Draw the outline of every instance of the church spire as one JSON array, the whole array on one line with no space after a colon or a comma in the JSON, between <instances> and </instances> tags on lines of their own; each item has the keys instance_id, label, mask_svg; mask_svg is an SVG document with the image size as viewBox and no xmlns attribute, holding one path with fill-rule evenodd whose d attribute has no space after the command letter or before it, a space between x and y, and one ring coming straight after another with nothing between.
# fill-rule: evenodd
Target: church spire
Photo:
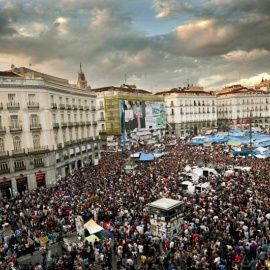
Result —
<instances>
[{"instance_id":1,"label":"church spire","mask_svg":"<svg viewBox=\"0 0 270 270\"><path fill-rule=\"evenodd\" d=\"M81 62L80 64L80 69L78 73L77 87L81 89L86 89L87 87L87 80L85 78L84 71L83 73Z\"/></svg>"}]
</instances>

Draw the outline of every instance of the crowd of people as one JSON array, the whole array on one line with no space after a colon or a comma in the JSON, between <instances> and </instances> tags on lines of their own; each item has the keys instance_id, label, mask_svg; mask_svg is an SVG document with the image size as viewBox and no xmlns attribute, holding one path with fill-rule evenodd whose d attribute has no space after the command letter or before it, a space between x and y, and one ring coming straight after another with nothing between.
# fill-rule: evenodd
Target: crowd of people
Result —
<instances>
[{"instance_id":1,"label":"crowd of people","mask_svg":"<svg viewBox=\"0 0 270 270\"><path fill-rule=\"evenodd\" d=\"M237 270L243 267L244 260L248 269L270 269L269 253L270 217L269 177L270 165L268 160L231 157L225 145L214 145L206 148L202 146L187 146L184 141L178 140L176 145L165 148L169 155L150 162L138 163L136 168L131 171L125 171L125 165L131 152L113 153L103 152L98 165L86 167L73 171L51 188L41 188L10 199L4 198L0 199L0 269L55 269L59 270L72 269L166 269L186 269ZM151 231L147 204L163 197L184 201L183 225L181 224L174 235L163 234L155 235ZM100 226L107 225L114 236L89 244L83 236L80 242L72 243L71 248L58 254L49 253L51 243L61 241L77 229L75 221L76 216L82 216L84 223L93 218ZM207 179L213 187L214 191L205 191L189 194L182 189L180 176L187 165L195 166L199 161L217 167L221 176L217 177L212 175ZM32 254L37 250L41 250L43 260L22 266L18 262L18 258L26 253ZM225 172L229 166L251 166L251 171L240 171L236 174L226 176ZM140 150L149 151L151 146L140 146ZM40 244L45 238L49 238L45 245Z\"/></svg>"}]
</instances>

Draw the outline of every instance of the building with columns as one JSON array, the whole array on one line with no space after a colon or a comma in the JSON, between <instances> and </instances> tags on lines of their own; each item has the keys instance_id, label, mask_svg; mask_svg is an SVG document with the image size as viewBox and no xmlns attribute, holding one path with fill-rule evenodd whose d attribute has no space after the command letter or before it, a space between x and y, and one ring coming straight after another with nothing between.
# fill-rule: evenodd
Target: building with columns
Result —
<instances>
[{"instance_id":1,"label":"building with columns","mask_svg":"<svg viewBox=\"0 0 270 270\"><path fill-rule=\"evenodd\" d=\"M11 70L0 72L0 191L3 196L12 196L25 191L34 189L38 186L44 185L49 186L55 184L59 175L64 176L72 169L80 167L97 158L101 143L96 115L96 95L90 91L81 68L78 74L78 82L76 86L70 85L68 80L41 73L24 67L16 68L13 64Z\"/></svg>"},{"instance_id":2,"label":"building with columns","mask_svg":"<svg viewBox=\"0 0 270 270\"><path fill-rule=\"evenodd\" d=\"M188 87L180 88L176 88L166 91L157 92L156 95L164 96L166 107L166 116L168 127L169 134L174 134L180 137L186 136L192 134L202 134L215 129L217 124L216 103L216 96L211 92L207 92L203 90L203 87L197 87L188 85Z\"/></svg>"},{"instance_id":3,"label":"building with columns","mask_svg":"<svg viewBox=\"0 0 270 270\"><path fill-rule=\"evenodd\" d=\"M240 85L234 85L227 87L215 92L217 99L217 113L218 125L221 129L225 130L234 127L244 128L249 126L251 121L255 127L258 127L268 129L269 127L269 120L270 115L269 112L270 92L263 88L268 86L258 85L253 89L248 88Z\"/></svg>"}]
</instances>

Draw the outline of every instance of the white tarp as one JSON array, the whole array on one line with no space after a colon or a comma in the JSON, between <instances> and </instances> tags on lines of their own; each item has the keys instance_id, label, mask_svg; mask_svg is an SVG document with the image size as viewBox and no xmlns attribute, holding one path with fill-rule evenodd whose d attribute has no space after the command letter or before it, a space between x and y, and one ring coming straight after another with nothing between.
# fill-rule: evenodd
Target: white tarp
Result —
<instances>
[{"instance_id":1,"label":"white tarp","mask_svg":"<svg viewBox=\"0 0 270 270\"><path fill-rule=\"evenodd\" d=\"M87 229L90 234L93 234L101 231L102 230L104 229L99 225L92 219L90 220L86 223L84 224L84 228Z\"/></svg>"}]
</instances>

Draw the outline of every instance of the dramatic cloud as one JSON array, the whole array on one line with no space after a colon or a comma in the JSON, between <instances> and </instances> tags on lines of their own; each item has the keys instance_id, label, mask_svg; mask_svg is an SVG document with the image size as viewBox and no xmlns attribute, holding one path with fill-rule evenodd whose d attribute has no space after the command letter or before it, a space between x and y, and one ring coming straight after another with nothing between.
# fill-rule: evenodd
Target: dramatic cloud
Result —
<instances>
[{"instance_id":1,"label":"dramatic cloud","mask_svg":"<svg viewBox=\"0 0 270 270\"><path fill-rule=\"evenodd\" d=\"M126 74L128 82L134 82L139 87L155 91L183 85L188 82L214 89L236 81L241 77L243 82L252 81L250 78L269 71L270 49L270 8L268 0L255 1L251 0L214 0L210 1L200 0L143 0L61 0L57 1L49 0L38 1L28 0L22 2L18 0L6 1L0 1L0 60L0 70L7 69L11 66L8 59L18 66L28 66L30 62L33 68L43 72L68 78L71 82L75 81L79 64L81 61L87 78L92 87L98 87L106 85L119 85L123 83ZM159 28L165 34L160 34ZM142 19L145 24L140 23Z\"/></svg>"}]
</instances>

